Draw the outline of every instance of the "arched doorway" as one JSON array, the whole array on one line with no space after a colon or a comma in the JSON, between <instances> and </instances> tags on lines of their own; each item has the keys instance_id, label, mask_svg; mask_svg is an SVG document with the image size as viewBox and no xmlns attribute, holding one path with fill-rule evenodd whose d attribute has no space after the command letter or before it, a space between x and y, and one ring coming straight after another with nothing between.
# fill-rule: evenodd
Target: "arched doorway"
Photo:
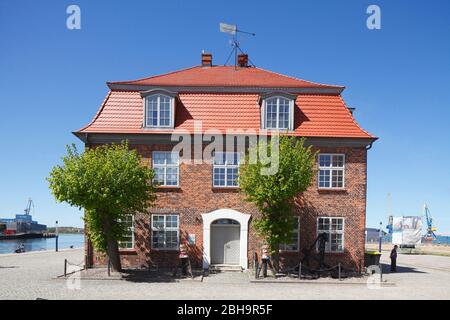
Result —
<instances>
[{"instance_id":1,"label":"arched doorway","mask_svg":"<svg viewBox=\"0 0 450 320\"><path fill-rule=\"evenodd\" d=\"M240 224L236 220L230 219L219 219L212 222L211 227L211 264L226 265L240 265Z\"/></svg>"},{"instance_id":2,"label":"arched doorway","mask_svg":"<svg viewBox=\"0 0 450 320\"><path fill-rule=\"evenodd\" d=\"M248 225L251 215L242 213L232 209L220 209L208 213L202 214L203 226L203 268L208 269L211 263L216 263L215 261L228 261L237 262L232 264L239 265L244 269L248 268L247 250L248 242ZM230 248L225 248L227 244L233 246ZM212 260L212 253L214 254L214 262ZM225 231L224 228L229 228L230 230ZM228 253L226 253L226 249L230 249ZM239 258L238 263L236 257L237 255ZM239 249L235 250L237 244ZM226 258L224 254L229 254ZM222 253L221 246L224 248ZM224 225L230 225L227 227ZM237 231L239 235L236 235Z\"/></svg>"}]
</instances>

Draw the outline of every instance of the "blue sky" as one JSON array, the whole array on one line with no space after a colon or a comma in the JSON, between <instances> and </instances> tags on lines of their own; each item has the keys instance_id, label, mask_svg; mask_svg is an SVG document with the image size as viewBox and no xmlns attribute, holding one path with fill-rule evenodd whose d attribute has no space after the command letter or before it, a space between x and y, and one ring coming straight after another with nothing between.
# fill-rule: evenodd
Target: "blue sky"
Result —
<instances>
[{"instance_id":1,"label":"blue sky","mask_svg":"<svg viewBox=\"0 0 450 320\"><path fill-rule=\"evenodd\" d=\"M242 29L256 32L256 37L242 37L242 46L256 65L266 69L318 82L345 85L344 97L348 105L356 107L355 118L366 129L380 138L369 152L367 226L375 226L387 216L387 193L392 193L392 210L395 215L419 215L424 202L428 203L440 233L450 233L450 133L450 18L450 2L445 0L423 1L393 0L297 1L168 1L77 1L50 0L42 1L0 0L0 133L1 137L0 176L0 217L7 217L24 210L28 197L32 197L36 205L35 218L51 226L58 219L61 225L83 226L79 210L54 202L44 178L65 152L65 145L74 142L82 149L82 145L71 133L91 120L107 92L106 81L125 80L148 76L198 64L201 49L212 52L215 64L223 64L230 51L228 36L218 31L219 22L237 23ZM382 30L369 30L366 26L366 9L371 4L380 5L382 15ZM67 30L66 25L66 9L72 3L81 7L81 30Z\"/></svg>"}]
</instances>

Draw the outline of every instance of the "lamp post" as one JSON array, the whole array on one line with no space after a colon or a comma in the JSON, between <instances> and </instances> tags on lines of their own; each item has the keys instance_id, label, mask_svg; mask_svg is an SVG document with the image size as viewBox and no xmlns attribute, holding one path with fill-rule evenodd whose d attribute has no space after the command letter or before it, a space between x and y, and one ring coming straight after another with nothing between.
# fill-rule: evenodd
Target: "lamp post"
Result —
<instances>
[{"instance_id":1,"label":"lamp post","mask_svg":"<svg viewBox=\"0 0 450 320\"><path fill-rule=\"evenodd\" d=\"M55 243L56 241L55 246L56 252L58 252L58 240L59 236L58 225L58 221L56 221L55 226L55 233L56 237L55 238Z\"/></svg>"},{"instance_id":2,"label":"lamp post","mask_svg":"<svg viewBox=\"0 0 450 320\"><path fill-rule=\"evenodd\" d=\"M382 231L383 233L382 228L382 222L380 222L379 237L379 251L381 254L382 248L382 234L383 236Z\"/></svg>"}]
</instances>

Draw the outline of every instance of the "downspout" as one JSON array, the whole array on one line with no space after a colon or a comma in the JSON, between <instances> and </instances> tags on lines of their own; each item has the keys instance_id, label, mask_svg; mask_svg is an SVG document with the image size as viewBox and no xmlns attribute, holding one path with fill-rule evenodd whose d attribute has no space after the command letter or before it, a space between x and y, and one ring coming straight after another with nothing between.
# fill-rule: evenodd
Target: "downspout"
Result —
<instances>
[{"instance_id":1,"label":"downspout","mask_svg":"<svg viewBox=\"0 0 450 320\"><path fill-rule=\"evenodd\" d=\"M86 264L86 269L91 268L93 267L94 263L94 252L91 240L90 239L86 232L87 228L86 221L85 223L85 237L87 245L86 256L85 261L86 259L85 266ZM86 150L86 145L88 145L88 134L86 131L85 136L85 148ZM84 217L86 215L86 211L83 213Z\"/></svg>"},{"instance_id":2,"label":"downspout","mask_svg":"<svg viewBox=\"0 0 450 320\"><path fill-rule=\"evenodd\" d=\"M364 211L365 209L364 222L364 230L366 227L367 219L366 215L367 215L366 209L367 210L367 165L367 151L371 149L374 141L371 141L369 145L365 147L366 151L366 161L365 174L366 178L365 185L365 206ZM361 260L360 258L359 265L359 272L361 273L363 269L366 262L364 261L365 243L365 236L363 242L364 243L363 256Z\"/></svg>"}]
</instances>

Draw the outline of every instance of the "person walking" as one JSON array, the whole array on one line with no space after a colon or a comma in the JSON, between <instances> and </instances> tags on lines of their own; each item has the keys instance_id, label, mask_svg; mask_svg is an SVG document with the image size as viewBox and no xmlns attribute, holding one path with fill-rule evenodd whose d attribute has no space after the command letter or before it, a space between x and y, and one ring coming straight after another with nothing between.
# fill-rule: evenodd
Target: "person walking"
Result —
<instances>
[{"instance_id":1,"label":"person walking","mask_svg":"<svg viewBox=\"0 0 450 320\"><path fill-rule=\"evenodd\" d=\"M392 272L394 272L398 271L396 269L397 251L398 246L396 245L395 245L390 254L391 264L390 271Z\"/></svg>"}]
</instances>

